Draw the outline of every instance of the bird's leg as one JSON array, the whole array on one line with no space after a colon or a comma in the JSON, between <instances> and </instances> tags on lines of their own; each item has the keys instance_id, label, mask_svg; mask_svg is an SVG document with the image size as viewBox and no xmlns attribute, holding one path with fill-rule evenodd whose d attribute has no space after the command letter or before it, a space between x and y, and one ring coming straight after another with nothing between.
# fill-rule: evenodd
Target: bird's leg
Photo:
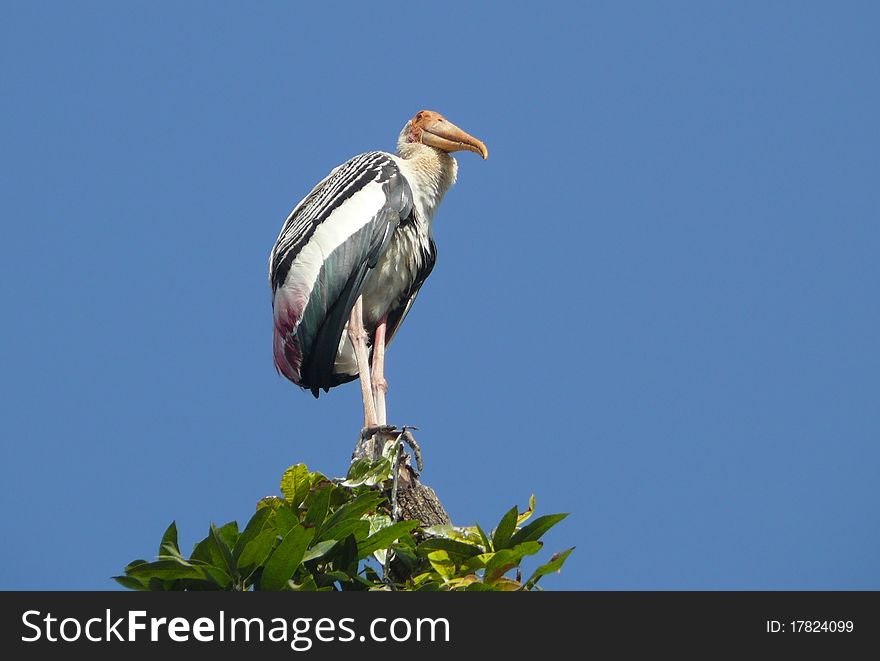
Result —
<instances>
[{"instance_id":1,"label":"bird's leg","mask_svg":"<svg viewBox=\"0 0 880 661\"><path fill-rule=\"evenodd\" d=\"M371 384L377 419L379 425L387 425L386 410L386 395L388 386L384 374L384 367L387 321L387 315L379 323L375 329L373 347L371 377Z\"/></svg>"},{"instance_id":2,"label":"bird's leg","mask_svg":"<svg viewBox=\"0 0 880 661\"><path fill-rule=\"evenodd\" d=\"M358 297L350 316L348 327L348 333L354 349L359 372L359 379L361 387L364 410L364 429L376 427L377 423L376 411L371 389L369 370L369 359L367 347L367 334L363 324L362 307L362 298Z\"/></svg>"}]
</instances>

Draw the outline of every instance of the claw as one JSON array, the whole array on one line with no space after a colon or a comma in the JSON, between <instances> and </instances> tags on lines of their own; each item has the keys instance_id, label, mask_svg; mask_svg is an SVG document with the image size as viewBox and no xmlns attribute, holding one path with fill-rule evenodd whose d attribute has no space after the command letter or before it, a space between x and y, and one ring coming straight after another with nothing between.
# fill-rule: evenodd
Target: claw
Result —
<instances>
[{"instance_id":1,"label":"claw","mask_svg":"<svg viewBox=\"0 0 880 661\"><path fill-rule=\"evenodd\" d=\"M360 435L360 439L362 442L367 440L378 433L390 433L396 431L396 427L393 425L377 425L373 426L369 426L362 428Z\"/></svg>"},{"instance_id":2,"label":"claw","mask_svg":"<svg viewBox=\"0 0 880 661\"><path fill-rule=\"evenodd\" d=\"M423 472L423 461L420 446L411 432L410 429L418 429L417 427L411 426L405 426L402 428L401 437L402 439L412 451L415 457L417 466L419 472Z\"/></svg>"}]
</instances>

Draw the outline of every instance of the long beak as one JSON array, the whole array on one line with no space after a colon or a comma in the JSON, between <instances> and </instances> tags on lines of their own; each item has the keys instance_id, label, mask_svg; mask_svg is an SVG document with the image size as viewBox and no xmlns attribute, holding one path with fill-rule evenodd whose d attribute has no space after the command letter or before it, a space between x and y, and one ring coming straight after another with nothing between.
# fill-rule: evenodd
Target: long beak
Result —
<instances>
[{"instance_id":1,"label":"long beak","mask_svg":"<svg viewBox=\"0 0 880 661\"><path fill-rule=\"evenodd\" d=\"M448 152L463 150L467 150L481 155L484 160L488 158L488 150L483 142L467 133L450 122L443 120L425 128L422 135L422 143Z\"/></svg>"}]
</instances>

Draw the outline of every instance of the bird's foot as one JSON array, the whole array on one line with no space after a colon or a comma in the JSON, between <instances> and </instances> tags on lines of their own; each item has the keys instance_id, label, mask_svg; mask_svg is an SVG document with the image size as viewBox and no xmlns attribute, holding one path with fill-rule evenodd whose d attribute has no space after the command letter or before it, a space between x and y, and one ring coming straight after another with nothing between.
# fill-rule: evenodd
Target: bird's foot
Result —
<instances>
[{"instance_id":1,"label":"bird's foot","mask_svg":"<svg viewBox=\"0 0 880 661\"><path fill-rule=\"evenodd\" d=\"M355 450L352 456L353 460L363 457L367 457L374 462L380 459L389 441L399 442L404 444L410 449L419 472L423 471L423 463L421 449L412 432L419 429L412 425L405 425L399 429L394 425L373 425L363 427L359 435Z\"/></svg>"},{"instance_id":2,"label":"bird's foot","mask_svg":"<svg viewBox=\"0 0 880 661\"><path fill-rule=\"evenodd\" d=\"M360 433L360 437L361 441L365 441L379 433L388 434L396 431L396 426L392 425L376 425L372 426L363 427Z\"/></svg>"},{"instance_id":3,"label":"bird's foot","mask_svg":"<svg viewBox=\"0 0 880 661\"><path fill-rule=\"evenodd\" d=\"M353 460L363 457L367 457L374 462L380 458L386 441L390 438L394 438L396 431L396 427L392 425L374 425L363 427L359 435L355 450L352 456Z\"/></svg>"}]
</instances>

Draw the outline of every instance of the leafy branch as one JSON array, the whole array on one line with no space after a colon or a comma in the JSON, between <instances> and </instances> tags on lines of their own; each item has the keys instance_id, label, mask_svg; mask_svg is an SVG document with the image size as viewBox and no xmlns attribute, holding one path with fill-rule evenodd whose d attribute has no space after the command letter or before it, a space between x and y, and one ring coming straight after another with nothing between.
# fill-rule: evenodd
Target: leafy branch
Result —
<instances>
[{"instance_id":1,"label":"leafy branch","mask_svg":"<svg viewBox=\"0 0 880 661\"><path fill-rule=\"evenodd\" d=\"M124 575L113 577L124 587L136 590L277 590L318 591L347 590L535 590L542 576L559 571L574 548L557 553L524 580L521 575L522 559L542 551L542 536L568 515L556 514L534 517L534 495L523 513L515 507L506 512L489 536L480 527L434 526L420 529L418 521L393 521L389 487L393 466L388 451L375 464L363 459L353 463L345 480L331 480L319 472L310 472L303 463L289 467L281 476L280 495L260 499L255 513L242 531L235 520L218 528L212 523L207 536L196 544L188 558L180 552L176 523L172 522L162 537L156 561L136 560L126 565Z\"/></svg>"}]
</instances>

